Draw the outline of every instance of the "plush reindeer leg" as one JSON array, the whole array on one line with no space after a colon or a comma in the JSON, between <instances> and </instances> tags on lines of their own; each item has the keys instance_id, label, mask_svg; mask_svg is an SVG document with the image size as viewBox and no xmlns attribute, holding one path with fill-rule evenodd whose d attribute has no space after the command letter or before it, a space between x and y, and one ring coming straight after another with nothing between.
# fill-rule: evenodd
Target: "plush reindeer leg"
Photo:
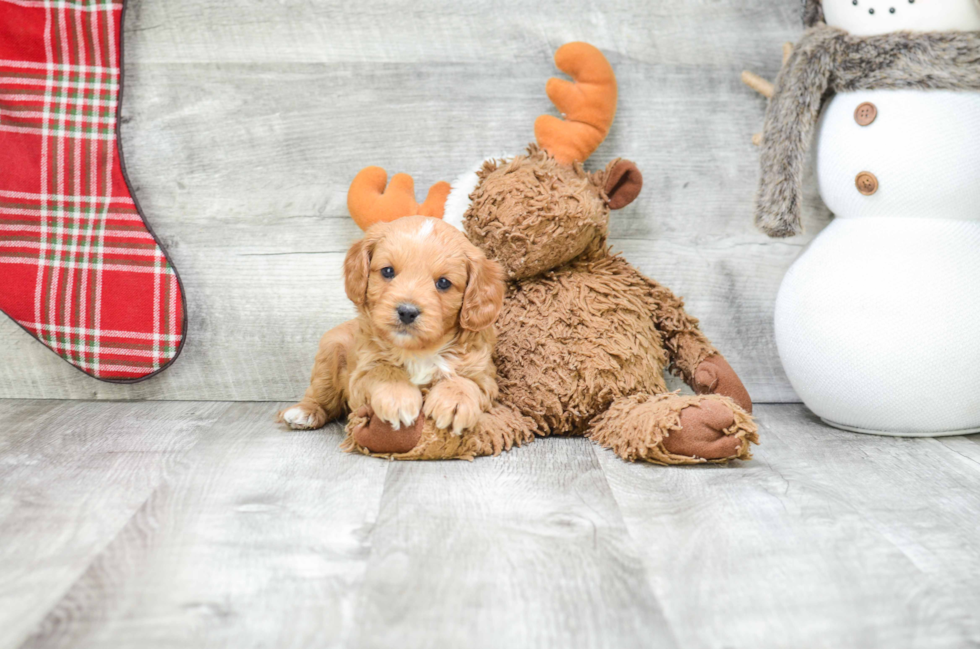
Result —
<instances>
[{"instance_id":1,"label":"plush reindeer leg","mask_svg":"<svg viewBox=\"0 0 980 649\"><path fill-rule=\"evenodd\" d=\"M471 460L478 456L495 455L534 440L536 429L533 421L525 417L508 405L497 403L489 411L483 414L475 426L456 436L451 431L435 427L431 420L424 420L421 416L418 424L410 429L395 431L365 408L353 413L347 424L347 436L341 446L342 450L398 460L464 459Z\"/></svg>"},{"instance_id":2,"label":"plush reindeer leg","mask_svg":"<svg viewBox=\"0 0 980 649\"><path fill-rule=\"evenodd\" d=\"M699 395L683 396L675 393L656 395L637 394L616 399L609 408L591 423L588 436L601 445L612 450L625 460L632 461L640 460L663 465L669 465L725 462L732 459L750 459L749 443L758 443L757 427L751 417L729 398L718 395Z\"/></svg>"}]
</instances>

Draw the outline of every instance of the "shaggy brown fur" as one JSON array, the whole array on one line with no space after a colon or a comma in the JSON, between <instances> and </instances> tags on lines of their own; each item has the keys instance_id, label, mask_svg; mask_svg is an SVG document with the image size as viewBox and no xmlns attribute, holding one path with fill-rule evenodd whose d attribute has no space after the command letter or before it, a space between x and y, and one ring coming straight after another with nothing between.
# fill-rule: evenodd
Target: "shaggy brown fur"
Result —
<instances>
[{"instance_id":1,"label":"shaggy brown fur","mask_svg":"<svg viewBox=\"0 0 980 649\"><path fill-rule=\"evenodd\" d=\"M668 290L645 278L625 261L604 248L521 283L511 282L499 323L500 332L495 357L498 368L498 383L507 401L534 420L541 434L583 434L595 413L604 411L615 399L632 394L660 394L667 391L662 371L668 366L689 381L700 361L717 352L699 330L697 320L684 313L682 302Z\"/></svg>"},{"instance_id":2,"label":"shaggy brown fur","mask_svg":"<svg viewBox=\"0 0 980 649\"><path fill-rule=\"evenodd\" d=\"M699 329L697 320L686 313L681 300L609 251L606 242L610 205L625 206L638 192L642 177L631 162L615 160L600 172L588 173L577 163L563 165L532 144L526 154L504 163L486 163L464 219L468 237L502 266L510 280L497 326L498 341L494 357L500 389L499 403L460 439L451 439L426 422L418 445L406 453L372 453L397 459L465 458L496 453L547 435L587 435L626 459L668 464L686 464L750 457L749 444L758 440L749 398L738 378ZM374 422L367 416L350 420L346 449L373 454L357 441L377 438L364 433ZM666 367L680 376L699 393L718 391L715 395L689 396L667 393L663 376Z\"/></svg>"},{"instance_id":3,"label":"shaggy brown fur","mask_svg":"<svg viewBox=\"0 0 980 649\"><path fill-rule=\"evenodd\" d=\"M349 418L346 429L347 434L340 447L346 451L398 460L473 459L478 456L495 455L533 440L533 423L509 406L497 403L489 412L484 413L476 425L461 436L452 435L427 421L420 427L419 438L414 447L407 451L395 452L380 450L371 450L362 444L370 437L365 433L369 427L376 426L380 428L378 437L386 440L390 438L390 429L382 424L378 426L378 419L371 417L372 413L362 411L354 414Z\"/></svg>"},{"instance_id":4,"label":"shaggy brown fur","mask_svg":"<svg viewBox=\"0 0 980 649\"><path fill-rule=\"evenodd\" d=\"M786 237L801 233L802 178L806 158L823 103L834 92L879 89L906 89L980 90L980 32L895 33L858 37L839 29L819 24L806 31L778 76L766 114L761 155L761 176L755 218L756 225L772 237ZM807 7L806 20L820 20L819 4Z\"/></svg>"},{"instance_id":5,"label":"shaggy brown fur","mask_svg":"<svg viewBox=\"0 0 980 649\"><path fill-rule=\"evenodd\" d=\"M732 407L731 400L719 395L683 396L676 393L653 395L640 393L615 400L606 411L596 417L591 426L590 437L598 443L611 449L623 458L630 461L641 460L663 465L692 464L707 462L721 463L736 457L747 459L749 442L758 442L755 423L744 410Z\"/></svg>"},{"instance_id":6,"label":"shaggy brown fur","mask_svg":"<svg viewBox=\"0 0 980 649\"><path fill-rule=\"evenodd\" d=\"M467 215L484 215L467 219L467 233L472 242L484 250L489 257L501 263L509 279L517 280L533 276L582 255L591 245L592 254L602 248L609 215L605 196L601 190L606 172L591 174L585 172L580 164L564 165L557 162L544 151L531 144L527 156L518 156L508 162L487 161L479 173L480 183L471 196L471 206ZM560 245L542 245L546 242L560 242ZM618 164L618 160L610 163L609 169Z\"/></svg>"}]
</instances>

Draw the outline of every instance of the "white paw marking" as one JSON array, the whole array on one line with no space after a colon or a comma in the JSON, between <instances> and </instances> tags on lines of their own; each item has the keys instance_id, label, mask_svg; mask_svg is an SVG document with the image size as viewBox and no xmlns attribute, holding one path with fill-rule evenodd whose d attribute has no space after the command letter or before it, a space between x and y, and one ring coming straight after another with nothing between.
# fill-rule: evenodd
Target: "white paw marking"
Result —
<instances>
[{"instance_id":1,"label":"white paw marking","mask_svg":"<svg viewBox=\"0 0 980 649\"><path fill-rule=\"evenodd\" d=\"M418 417L418 412L406 409L400 409L398 415L401 422L403 424L406 426L412 426L416 421Z\"/></svg>"},{"instance_id":2,"label":"white paw marking","mask_svg":"<svg viewBox=\"0 0 980 649\"><path fill-rule=\"evenodd\" d=\"M292 407L284 412L283 415L284 420L293 428L309 428L313 422L313 415L306 413L301 407Z\"/></svg>"},{"instance_id":3,"label":"white paw marking","mask_svg":"<svg viewBox=\"0 0 980 649\"><path fill-rule=\"evenodd\" d=\"M377 412L375 414L387 423L391 425L392 429L396 431L400 430L402 425L408 426L412 426L418 418L418 414L407 408L402 407L395 410L393 412L382 415Z\"/></svg>"},{"instance_id":4,"label":"white paw marking","mask_svg":"<svg viewBox=\"0 0 980 649\"><path fill-rule=\"evenodd\" d=\"M371 401L374 409L375 415L392 426L394 430L399 430L402 425L409 426L413 425L417 420L423 405L422 394L416 389L407 385L402 388L391 390L384 390L372 397Z\"/></svg>"}]
</instances>

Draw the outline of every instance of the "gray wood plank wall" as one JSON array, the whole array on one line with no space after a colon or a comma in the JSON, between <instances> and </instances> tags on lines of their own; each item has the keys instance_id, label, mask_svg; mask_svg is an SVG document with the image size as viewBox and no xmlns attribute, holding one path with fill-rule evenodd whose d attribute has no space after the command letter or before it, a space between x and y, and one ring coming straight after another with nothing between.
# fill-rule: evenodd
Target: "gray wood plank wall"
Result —
<instances>
[{"instance_id":1,"label":"gray wood plank wall","mask_svg":"<svg viewBox=\"0 0 980 649\"><path fill-rule=\"evenodd\" d=\"M346 214L346 187L357 169L372 163L414 175L419 193L433 181L453 178L485 156L519 151L532 137L533 117L551 109L543 90L556 48L571 39L591 41L607 54L620 80L620 108L611 135L591 160L595 167L618 155L636 161L646 176L641 198L612 218L612 243L645 272L682 294L706 331L740 373L757 401L796 401L780 365L772 337L771 308L782 275L807 242L830 218L809 184L808 237L771 242L750 224L758 157L749 139L761 126L765 103L738 81L743 67L773 78L780 62L780 45L800 34L798 0L631 0L523 2L422 1L406 5L374 1L238 0L234 3L199 0L128 0L123 141L129 172L150 223L168 247L186 286L191 333L181 359L160 377L131 387L102 384L77 372L4 318L0 319L0 397L288 400L302 393L319 335L353 315L342 289L339 267L347 247L360 233Z\"/></svg>"}]
</instances>

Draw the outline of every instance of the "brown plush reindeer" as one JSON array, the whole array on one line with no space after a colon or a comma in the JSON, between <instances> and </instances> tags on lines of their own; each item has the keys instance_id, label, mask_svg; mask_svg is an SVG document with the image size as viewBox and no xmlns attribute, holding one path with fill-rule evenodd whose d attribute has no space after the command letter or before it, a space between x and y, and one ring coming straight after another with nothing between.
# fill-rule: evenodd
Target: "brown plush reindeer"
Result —
<instances>
[{"instance_id":1,"label":"brown plush reindeer","mask_svg":"<svg viewBox=\"0 0 980 649\"><path fill-rule=\"evenodd\" d=\"M597 49L585 43L570 43L557 50L555 61L575 82L550 79L546 92L567 119L543 116L535 124L537 142L512 159L486 161L476 173L457 182L447 202L446 221L461 216L468 238L504 268L509 282L497 328L498 341L494 357L500 390L499 401L472 428L457 436L420 417L415 428L392 431L364 408L349 419L346 449L401 459L466 458L497 453L533 440L536 436L585 435L628 460L643 460L663 464L689 464L750 457L749 442L757 442L757 429L751 417L751 399L737 375L699 329L697 320L686 313L681 299L611 252L606 242L610 210L626 207L639 193L643 180L634 163L617 158L600 171L586 172L581 165L604 139L615 115L617 86L611 66ZM682 377L697 395L668 393L663 375L665 368Z\"/></svg>"}]
</instances>

